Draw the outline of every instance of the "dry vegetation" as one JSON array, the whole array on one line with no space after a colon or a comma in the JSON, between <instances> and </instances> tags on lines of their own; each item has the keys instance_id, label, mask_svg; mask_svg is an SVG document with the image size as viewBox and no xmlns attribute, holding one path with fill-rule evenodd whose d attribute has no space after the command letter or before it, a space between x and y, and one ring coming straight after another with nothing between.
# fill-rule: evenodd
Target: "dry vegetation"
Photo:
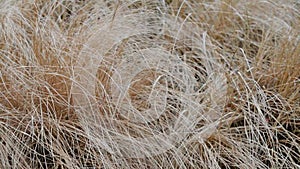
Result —
<instances>
[{"instance_id":1,"label":"dry vegetation","mask_svg":"<svg viewBox=\"0 0 300 169\"><path fill-rule=\"evenodd\" d=\"M205 169L300 168L300 3L296 0L115 0L0 0L0 168L56 168L201 168Z\"/></svg>"}]
</instances>

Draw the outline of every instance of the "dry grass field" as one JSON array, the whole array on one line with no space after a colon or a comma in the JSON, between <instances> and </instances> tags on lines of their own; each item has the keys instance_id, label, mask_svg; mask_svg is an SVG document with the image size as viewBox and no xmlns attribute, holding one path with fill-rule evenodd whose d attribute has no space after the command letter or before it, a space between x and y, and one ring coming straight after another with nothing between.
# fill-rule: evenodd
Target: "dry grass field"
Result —
<instances>
[{"instance_id":1,"label":"dry grass field","mask_svg":"<svg viewBox=\"0 0 300 169\"><path fill-rule=\"evenodd\" d=\"M300 169L300 1L295 0L47 0L0 0L0 169L43 169L150 168L249 169Z\"/></svg>"}]
</instances>

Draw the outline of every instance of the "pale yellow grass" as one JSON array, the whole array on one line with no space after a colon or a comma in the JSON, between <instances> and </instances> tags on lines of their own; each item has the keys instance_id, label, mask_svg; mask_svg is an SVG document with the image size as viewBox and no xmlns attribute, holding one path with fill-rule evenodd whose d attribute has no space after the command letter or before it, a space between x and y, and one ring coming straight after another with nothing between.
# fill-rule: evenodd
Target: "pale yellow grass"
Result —
<instances>
[{"instance_id":1,"label":"pale yellow grass","mask_svg":"<svg viewBox=\"0 0 300 169\"><path fill-rule=\"evenodd\" d=\"M295 0L168 0L99 0L81 1L53 0L25 0L19 1L1 0L0 6L0 168L184 168L230 169L275 168L300 168L300 53L300 3Z\"/></svg>"}]
</instances>

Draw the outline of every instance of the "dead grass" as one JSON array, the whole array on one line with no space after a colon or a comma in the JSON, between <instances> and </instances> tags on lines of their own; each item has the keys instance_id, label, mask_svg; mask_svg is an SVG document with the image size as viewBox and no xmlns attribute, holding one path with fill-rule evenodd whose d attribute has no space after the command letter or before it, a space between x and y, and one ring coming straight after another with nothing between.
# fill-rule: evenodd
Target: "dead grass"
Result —
<instances>
[{"instance_id":1,"label":"dead grass","mask_svg":"<svg viewBox=\"0 0 300 169\"><path fill-rule=\"evenodd\" d=\"M134 1L126 0L115 1L105 0L75 1L57 0L53 1L35 0L9 1L1 0L0 5L0 120L0 168L183 168L246 168L300 168L300 70L300 3L295 0L219 0L215 1L201 0L168 0L158 1L138 0Z\"/></svg>"}]
</instances>

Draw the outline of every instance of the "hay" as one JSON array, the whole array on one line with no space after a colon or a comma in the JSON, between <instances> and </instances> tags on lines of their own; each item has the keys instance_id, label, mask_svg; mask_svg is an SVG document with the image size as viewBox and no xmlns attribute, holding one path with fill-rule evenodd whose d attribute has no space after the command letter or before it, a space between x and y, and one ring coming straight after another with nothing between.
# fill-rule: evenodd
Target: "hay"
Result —
<instances>
[{"instance_id":1,"label":"hay","mask_svg":"<svg viewBox=\"0 0 300 169\"><path fill-rule=\"evenodd\" d=\"M255 1L235 0L213 1L180 0L162 1L139 0L135 1L124 0L118 1L97 0L85 1L64 1L22 0L24 1L1 1L0 52L0 168L300 168L300 137L299 132L300 94L300 45L299 41L300 27L300 3L293 0Z\"/></svg>"}]
</instances>

